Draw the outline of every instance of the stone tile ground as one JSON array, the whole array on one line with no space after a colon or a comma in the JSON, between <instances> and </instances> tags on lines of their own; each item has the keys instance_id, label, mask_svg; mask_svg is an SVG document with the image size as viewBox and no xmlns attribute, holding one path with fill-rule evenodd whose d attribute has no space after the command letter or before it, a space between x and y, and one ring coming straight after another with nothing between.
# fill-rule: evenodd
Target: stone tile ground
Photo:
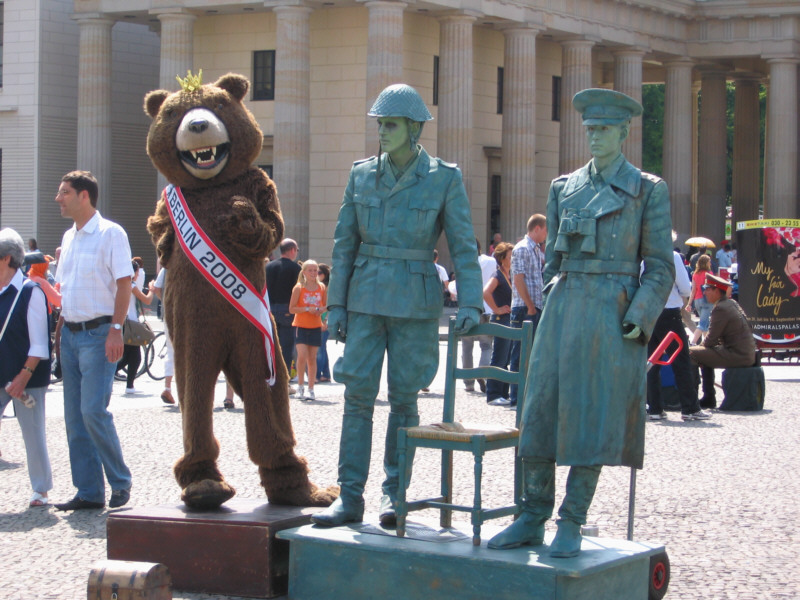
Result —
<instances>
[{"instance_id":1,"label":"stone tile ground","mask_svg":"<svg viewBox=\"0 0 800 600\"><path fill-rule=\"evenodd\" d=\"M800 422L800 366L767 368L767 402L761 413L715 413L712 421L684 423L673 412L666 422L648 423L645 468L638 475L635 539L665 543L672 563L672 579L667 598L681 600L709 599L714 600L794 599L800 597L795 573L800 553L800 459L798 453ZM105 558L105 510L60 514L52 508L28 509L29 486L23 445L16 419L5 418L0 431L0 597L10 600L85 598L89 570L95 561ZM145 376L136 383L146 393L134 398L123 397L124 383L116 382L111 405L124 452L135 477L131 505L140 506L179 502L179 491L170 470L181 451L181 426L178 408L163 406L158 397L162 387ZM314 481L327 485L335 482L343 396L341 384L320 384L314 404L293 401L292 408L299 453L308 457ZM241 403L235 411L215 410L215 428L222 447L220 466L241 497L263 498L255 467L247 459ZM629 469L605 468L588 518L600 527L600 536L626 537ZM53 386L48 395L47 432L55 483L51 498L61 502L73 496L61 406L61 386ZM485 461L485 503L507 503L512 494L512 452L494 452ZM380 492L382 447L388 410L384 389L375 409L374 451L366 498L368 511L377 511ZM513 424L515 412L485 405L483 397L460 390L458 399L459 417L465 421ZM410 497L434 492L438 486L438 456L432 451L418 453ZM420 397L422 422L440 421L443 380L441 371L429 394ZM455 482L465 504L471 497L472 467L468 458L457 457ZM174 591L175 599L198 600L227 597ZM566 471L558 469L558 502L563 491ZM330 342L329 349L334 359L342 347ZM216 403L221 404L225 388L219 382ZM456 514L456 520L466 524L466 516Z\"/></svg>"}]
</instances>

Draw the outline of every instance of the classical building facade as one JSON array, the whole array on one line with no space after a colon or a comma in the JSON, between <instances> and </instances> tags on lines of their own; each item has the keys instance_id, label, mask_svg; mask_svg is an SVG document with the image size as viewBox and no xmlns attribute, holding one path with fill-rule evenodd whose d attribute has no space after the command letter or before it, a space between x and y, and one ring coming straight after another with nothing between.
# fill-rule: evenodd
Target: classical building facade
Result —
<instances>
[{"instance_id":1,"label":"classical building facade","mask_svg":"<svg viewBox=\"0 0 800 600\"><path fill-rule=\"evenodd\" d=\"M50 192L65 165L91 169L101 177L109 214L135 229L152 207L159 181L143 155L146 123L140 109L142 93L154 87L176 89L175 75L202 69L206 83L231 70L247 75L254 84L247 103L266 134L259 163L273 171L289 235L301 242L301 256L328 259L338 210L351 163L377 151L375 123L364 114L383 86L402 80L418 88L436 118L424 128L421 142L430 152L461 166L471 202L476 235L486 241L496 229L507 239L522 237L528 215L544 210L550 180L587 162L588 154L581 123L570 102L575 92L590 86L614 88L640 99L643 83L665 83L664 177L671 188L673 222L682 238L694 234L723 239L728 151L726 147L726 81L736 84L732 207L735 221L759 217L759 87L768 87L763 214L769 218L798 218L798 65L800 61L800 1L784 0L488 0L476 4L467 0L76 0L64 22L78 44L39 58L39 74L19 81L20 94L51 71L70 81L54 87L67 129L53 144L41 118L33 118L35 183L48 193L34 195L14 179L30 162L7 148L20 136L2 134L2 223L50 233ZM635 122L624 153L635 165L641 162L641 122ZM14 5L65 5L57 0L5 0L6 16ZM0 126L10 114L11 93L4 87L0 97ZM12 44L5 23L6 81ZM25 100L18 100L14 118L21 120ZM45 105L41 91L31 91L31 99ZM142 46L128 40L138 33Z\"/></svg>"}]
</instances>

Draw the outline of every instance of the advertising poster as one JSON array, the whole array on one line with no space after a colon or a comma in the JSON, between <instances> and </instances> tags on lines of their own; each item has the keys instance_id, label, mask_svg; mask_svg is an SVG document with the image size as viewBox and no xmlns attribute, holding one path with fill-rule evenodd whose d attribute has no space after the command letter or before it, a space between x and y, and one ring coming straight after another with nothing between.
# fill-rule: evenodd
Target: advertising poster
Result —
<instances>
[{"instance_id":1,"label":"advertising poster","mask_svg":"<svg viewBox=\"0 0 800 600\"><path fill-rule=\"evenodd\" d=\"M736 222L736 237L738 265L739 302L749 319L756 339L773 344L788 344L797 345L800 341L800 220L777 219Z\"/></svg>"}]
</instances>

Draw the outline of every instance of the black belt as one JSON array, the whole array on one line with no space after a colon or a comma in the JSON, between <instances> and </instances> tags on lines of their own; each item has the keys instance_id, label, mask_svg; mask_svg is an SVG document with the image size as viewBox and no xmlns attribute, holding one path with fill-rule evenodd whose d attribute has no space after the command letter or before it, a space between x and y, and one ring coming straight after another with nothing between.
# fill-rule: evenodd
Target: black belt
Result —
<instances>
[{"instance_id":1,"label":"black belt","mask_svg":"<svg viewBox=\"0 0 800 600\"><path fill-rule=\"evenodd\" d=\"M102 316L91 320L75 323L65 321L64 324L69 330L73 332L91 330L108 323L112 322L112 316Z\"/></svg>"}]
</instances>

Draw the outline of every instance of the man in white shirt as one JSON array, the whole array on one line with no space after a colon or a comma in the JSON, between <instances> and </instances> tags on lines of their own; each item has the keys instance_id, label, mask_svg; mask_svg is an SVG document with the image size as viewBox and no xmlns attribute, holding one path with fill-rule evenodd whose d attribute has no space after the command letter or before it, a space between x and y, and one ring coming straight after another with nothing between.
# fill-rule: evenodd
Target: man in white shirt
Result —
<instances>
[{"instance_id":1,"label":"man in white shirt","mask_svg":"<svg viewBox=\"0 0 800 600\"><path fill-rule=\"evenodd\" d=\"M73 483L78 492L70 501L55 505L59 511L101 508L105 505L104 471L112 491L108 507L115 508L127 503L130 496L131 474L123 459L121 448L111 413L107 409L110 400L114 373L124 348L122 328L131 298L132 259L127 235L119 225L103 218L97 210L98 185L93 175L86 171L74 171L63 176L56 198L62 217L73 219L75 225L63 235L56 279L61 284L63 325L60 341L64 388L64 413Z\"/></svg>"},{"instance_id":2,"label":"man in white shirt","mask_svg":"<svg viewBox=\"0 0 800 600\"><path fill-rule=\"evenodd\" d=\"M462 349L462 368L467 369L473 368L473 354L474 342L478 340L480 351L479 366L487 366L491 363L492 345L492 337L485 335L461 337ZM483 287L497 271L497 263L495 259L481 253L481 246L480 242L476 236L476 242L478 253L478 260L481 270ZM484 310L479 323L488 323L493 311L484 300ZM466 391L474 391L475 380L464 380ZM484 379L477 379L481 394L486 392L486 383Z\"/></svg>"},{"instance_id":3,"label":"man in white shirt","mask_svg":"<svg viewBox=\"0 0 800 600\"><path fill-rule=\"evenodd\" d=\"M697 388L694 379L689 352L689 342L681 314L681 308L690 294L691 283L680 254L673 251L673 257L675 269L675 279L664 309L657 320L648 344L648 357L652 354L670 331L676 332L684 344L671 365L680 399L682 416L683 421L704 420L711 418L711 414L702 410L699 404ZM661 387L660 365L653 364L647 374L647 399L649 420L662 420L666 418L661 397ZM674 345L667 352L672 355ZM678 237L673 230L673 241ZM646 269L646 262L642 267Z\"/></svg>"}]
</instances>

